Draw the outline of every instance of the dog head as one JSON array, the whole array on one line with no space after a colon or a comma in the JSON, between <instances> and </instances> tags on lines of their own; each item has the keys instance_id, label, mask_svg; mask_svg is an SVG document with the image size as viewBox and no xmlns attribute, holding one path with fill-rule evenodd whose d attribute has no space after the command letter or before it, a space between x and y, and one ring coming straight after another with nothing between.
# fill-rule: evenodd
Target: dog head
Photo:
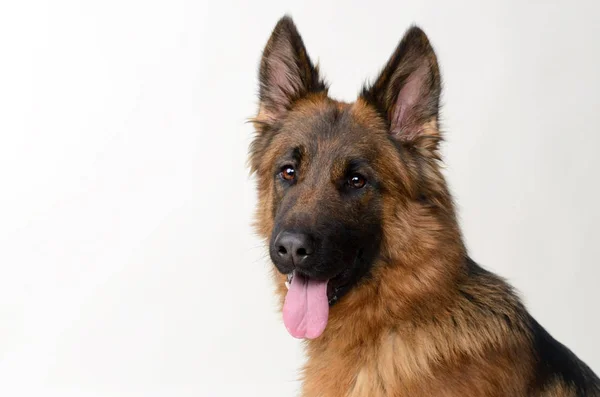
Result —
<instances>
[{"instance_id":1,"label":"dog head","mask_svg":"<svg viewBox=\"0 0 600 397\"><path fill-rule=\"evenodd\" d=\"M426 230L439 228L436 222L445 217L454 218L451 201L437 163L439 137L438 116L441 81L436 57L425 34L415 26L407 32L375 82L364 89L355 102L345 103L328 98L327 87L309 56L295 25L289 17L284 17L277 24L265 48L260 66L259 112L253 120L257 133L251 147L250 160L252 169L258 176L259 201L257 227L261 235L268 239L270 257L281 277L291 283L284 305L284 320L289 331L296 337L316 338L325 328L329 308L370 276L375 263L394 261L418 251L417 240Z\"/></svg>"}]
</instances>

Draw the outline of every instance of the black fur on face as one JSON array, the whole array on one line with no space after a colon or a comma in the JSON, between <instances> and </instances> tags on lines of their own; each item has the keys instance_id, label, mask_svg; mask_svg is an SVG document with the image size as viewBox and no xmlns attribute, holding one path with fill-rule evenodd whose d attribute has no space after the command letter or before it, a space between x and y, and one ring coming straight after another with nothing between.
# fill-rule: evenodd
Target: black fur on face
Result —
<instances>
[{"instance_id":1,"label":"black fur on face","mask_svg":"<svg viewBox=\"0 0 600 397\"><path fill-rule=\"evenodd\" d=\"M273 139L273 146L279 148L276 153L272 175L274 185L273 208L274 226L270 240L270 256L277 269L284 274L290 274L294 270L314 279L328 280L328 295L332 304L368 273L378 253L381 236L381 198L377 174L370 164L377 151L368 144L367 131L354 123L349 109L341 110L332 103L328 108L319 107L312 117L300 116L301 126L295 122L295 116L289 119ZM289 255L281 255L281 237L287 234L300 235L309 247L309 254L296 261L290 260Z\"/></svg>"}]
</instances>

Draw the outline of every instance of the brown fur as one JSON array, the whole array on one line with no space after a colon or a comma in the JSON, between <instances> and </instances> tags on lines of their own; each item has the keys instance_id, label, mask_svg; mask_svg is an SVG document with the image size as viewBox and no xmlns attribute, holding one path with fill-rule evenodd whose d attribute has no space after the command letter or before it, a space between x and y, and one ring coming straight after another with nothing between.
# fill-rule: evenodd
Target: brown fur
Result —
<instances>
[{"instance_id":1,"label":"brown fur","mask_svg":"<svg viewBox=\"0 0 600 397\"><path fill-rule=\"evenodd\" d=\"M532 365L527 330L516 331L507 329L505 315L519 323L518 315L523 309L508 287L499 279L470 279L463 265L464 249L454 216L436 214L390 194L384 200L384 227L383 260L374 266L372 278L353 291L332 308L326 333L318 339L307 342L308 362L304 371L304 397L351 396L455 396L464 395L499 396L523 396ZM270 236L272 219L269 194L262 194L257 225L263 236ZM360 102L346 106L357 116L357 121L376 128L380 124L370 109ZM301 119L309 112L324 107L329 100L322 97L300 105ZM409 181L411 170L399 163L381 165L382 172L399 173ZM285 295L284 276L275 272L276 285L282 300ZM268 164L272 151L267 151L260 163ZM450 197L445 194L437 199L450 206ZM433 183L442 176L437 171L431 170ZM265 180L259 184L269 191L270 182ZM480 299L476 304L464 295ZM522 378L522 382L515 384L514 377ZM389 161L393 156L381 156ZM453 213L451 207L443 212Z\"/></svg>"},{"instance_id":2,"label":"brown fur","mask_svg":"<svg viewBox=\"0 0 600 397\"><path fill-rule=\"evenodd\" d=\"M539 370L529 316L517 296L503 280L469 263L458 225L452 200L441 172L438 146L441 136L437 114L440 78L435 56L422 32L411 31L415 44L405 39L370 90L352 104L332 100L307 56L301 41L295 44L301 59L296 78L283 85L290 95L262 93L260 110L254 121L258 136L252 145L250 162L260 188L256 225L260 235L269 240L274 227L274 217L281 195L273 180L272 172L278 155L292 143L310 136L321 153L331 153L328 159L309 158L305 161L330 161L335 174L335 157L350 147L372 158L371 165L387 184L381 188L382 239L379 254L368 276L330 309L329 321L323 336L306 342L308 360L303 372L303 397L497 396L501 397L535 396L576 396L574 389L558 377L549 382L538 382ZM407 86L411 73L424 80L430 92L418 91L428 100L414 103L406 117L395 108L402 85ZM345 135L335 136L310 135L311 119L349 116L353 123ZM335 198L321 196L317 189L298 197L294 211L308 213L322 203ZM267 46L262 64L269 65L267 56L275 50L286 29L296 30L290 20L281 22ZM274 271L275 285L283 303L285 276ZM284 61L293 66L293 54L284 52ZM368 141L353 133L354 129L367 132ZM305 166L323 170L327 164ZM270 76L261 68L261 77Z\"/></svg>"}]
</instances>

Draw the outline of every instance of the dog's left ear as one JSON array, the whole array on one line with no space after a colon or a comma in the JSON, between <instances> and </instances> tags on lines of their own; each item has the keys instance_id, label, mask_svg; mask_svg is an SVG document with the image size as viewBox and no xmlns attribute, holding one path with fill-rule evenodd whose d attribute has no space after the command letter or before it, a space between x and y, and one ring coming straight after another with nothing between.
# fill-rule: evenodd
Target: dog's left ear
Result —
<instances>
[{"instance_id":1,"label":"dog's left ear","mask_svg":"<svg viewBox=\"0 0 600 397\"><path fill-rule=\"evenodd\" d=\"M425 33L419 27L412 27L406 33L381 73L372 86L364 88L362 98L377 108L388 121L390 136L400 142L415 145L422 148L435 151L441 138L438 127L439 99L441 91L441 79L436 56Z\"/></svg>"}]
</instances>

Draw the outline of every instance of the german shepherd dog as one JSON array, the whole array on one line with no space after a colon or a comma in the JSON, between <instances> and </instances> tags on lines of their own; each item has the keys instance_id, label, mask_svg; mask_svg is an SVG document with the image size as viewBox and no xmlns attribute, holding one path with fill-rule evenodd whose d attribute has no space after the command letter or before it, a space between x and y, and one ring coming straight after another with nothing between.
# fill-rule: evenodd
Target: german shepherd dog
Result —
<instances>
[{"instance_id":1,"label":"german shepherd dog","mask_svg":"<svg viewBox=\"0 0 600 397\"><path fill-rule=\"evenodd\" d=\"M252 121L257 132L250 149L250 167L257 177L259 195L256 228L268 244L277 291L281 298L284 325L293 337L306 339L307 361L303 373L302 397L499 396L600 396L600 380L592 370L534 320L510 286L503 279L483 269L467 255L450 193L440 170L440 130L438 120L441 80L436 56L424 32L416 26L409 29L374 83L364 88L355 102L347 103L328 98L328 88L310 58L292 19L286 15L278 22L264 50L259 71L259 109Z\"/></svg>"}]
</instances>

